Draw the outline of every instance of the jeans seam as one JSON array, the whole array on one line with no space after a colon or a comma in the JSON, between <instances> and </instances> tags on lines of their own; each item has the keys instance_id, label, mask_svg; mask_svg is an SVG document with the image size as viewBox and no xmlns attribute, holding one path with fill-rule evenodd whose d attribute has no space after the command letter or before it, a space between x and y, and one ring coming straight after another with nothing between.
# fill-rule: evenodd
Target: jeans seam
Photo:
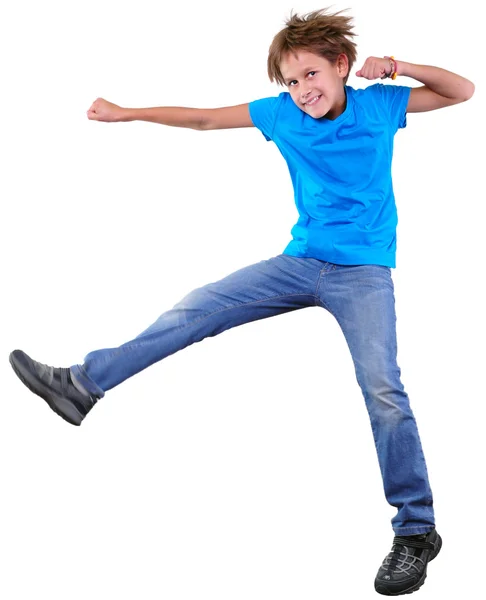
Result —
<instances>
[{"instance_id":1,"label":"jeans seam","mask_svg":"<svg viewBox=\"0 0 486 600\"><path fill-rule=\"evenodd\" d=\"M321 280L323 273L325 273L325 267L324 267L320 270L319 275L317 281L316 288L314 293L315 303L316 306L320 306L322 307L330 313L333 314L332 312L325 302L319 298L318 291ZM333 265L333 269L330 270L335 270L335 265Z\"/></svg>"}]
</instances>

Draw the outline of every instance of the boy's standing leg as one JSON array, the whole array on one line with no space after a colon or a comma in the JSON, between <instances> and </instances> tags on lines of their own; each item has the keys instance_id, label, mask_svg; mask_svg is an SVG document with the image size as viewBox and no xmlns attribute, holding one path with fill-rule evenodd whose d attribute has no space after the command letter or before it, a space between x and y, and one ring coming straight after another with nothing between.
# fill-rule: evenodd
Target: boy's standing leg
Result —
<instances>
[{"instance_id":1,"label":"boy's standing leg","mask_svg":"<svg viewBox=\"0 0 486 600\"><path fill-rule=\"evenodd\" d=\"M442 541L435 529L433 499L424 456L415 419L410 406L408 397L400 380L400 369L397 364L396 322L394 288L390 268L378 265L333 265L332 269L320 280L318 294L322 305L335 316L344 334L354 362L357 379L362 391L370 417L386 498L398 511L391 524L395 533L393 547L380 568L375 581L375 590L386 595L409 593L419 588L425 580L428 562L438 554Z\"/></svg>"}]
</instances>

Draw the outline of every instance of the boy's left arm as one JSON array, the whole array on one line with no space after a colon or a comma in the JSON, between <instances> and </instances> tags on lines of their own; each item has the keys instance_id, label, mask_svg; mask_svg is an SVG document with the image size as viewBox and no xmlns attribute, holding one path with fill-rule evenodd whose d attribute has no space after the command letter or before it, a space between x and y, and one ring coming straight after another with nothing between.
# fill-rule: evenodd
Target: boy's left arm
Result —
<instances>
[{"instance_id":1,"label":"boy's left arm","mask_svg":"<svg viewBox=\"0 0 486 600\"><path fill-rule=\"evenodd\" d=\"M405 76L415 79L424 84L424 86L413 88L412 87L406 113L429 111L460 103L470 99L474 93L475 87L471 81L461 76L441 68L433 66L419 65L402 61L395 60L397 76ZM356 72L356 76L371 79L382 78L390 73L390 62L388 58L369 57L360 70Z\"/></svg>"}]
</instances>

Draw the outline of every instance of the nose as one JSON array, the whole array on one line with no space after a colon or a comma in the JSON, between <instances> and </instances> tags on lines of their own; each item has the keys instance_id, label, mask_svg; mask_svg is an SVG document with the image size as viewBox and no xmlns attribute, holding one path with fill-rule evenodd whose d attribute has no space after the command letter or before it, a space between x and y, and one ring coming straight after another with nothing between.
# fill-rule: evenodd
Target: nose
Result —
<instances>
[{"instance_id":1,"label":"nose","mask_svg":"<svg viewBox=\"0 0 486 600\"><path fill-rule=\"evenodd\" d=\"M309 90L301 92L301 98L304 99L309 95L311 90Z\"/></svg>"}]
</instances>

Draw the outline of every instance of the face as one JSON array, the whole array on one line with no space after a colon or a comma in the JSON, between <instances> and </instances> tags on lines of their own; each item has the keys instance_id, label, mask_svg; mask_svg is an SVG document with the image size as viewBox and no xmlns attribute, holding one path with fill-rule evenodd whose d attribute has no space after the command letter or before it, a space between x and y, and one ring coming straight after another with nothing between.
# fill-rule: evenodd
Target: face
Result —
<instances>
[{"instance_id":1,"label":"face","mask_svg":"<svg viewBox=\"0 0 486 600\"><path fill-rule=\"evenodd\" d=\"M280 69L287 88L295 104L306 113L316 119L325 118L333 120L345 111L346 104L346 94L344 88L344 78L348 71L348 61L345 54L340 54L335 65L323 57L304 50L298 50L295 57L291 52L285 55L280 65Z\"/></svg>"}]
</instances>

